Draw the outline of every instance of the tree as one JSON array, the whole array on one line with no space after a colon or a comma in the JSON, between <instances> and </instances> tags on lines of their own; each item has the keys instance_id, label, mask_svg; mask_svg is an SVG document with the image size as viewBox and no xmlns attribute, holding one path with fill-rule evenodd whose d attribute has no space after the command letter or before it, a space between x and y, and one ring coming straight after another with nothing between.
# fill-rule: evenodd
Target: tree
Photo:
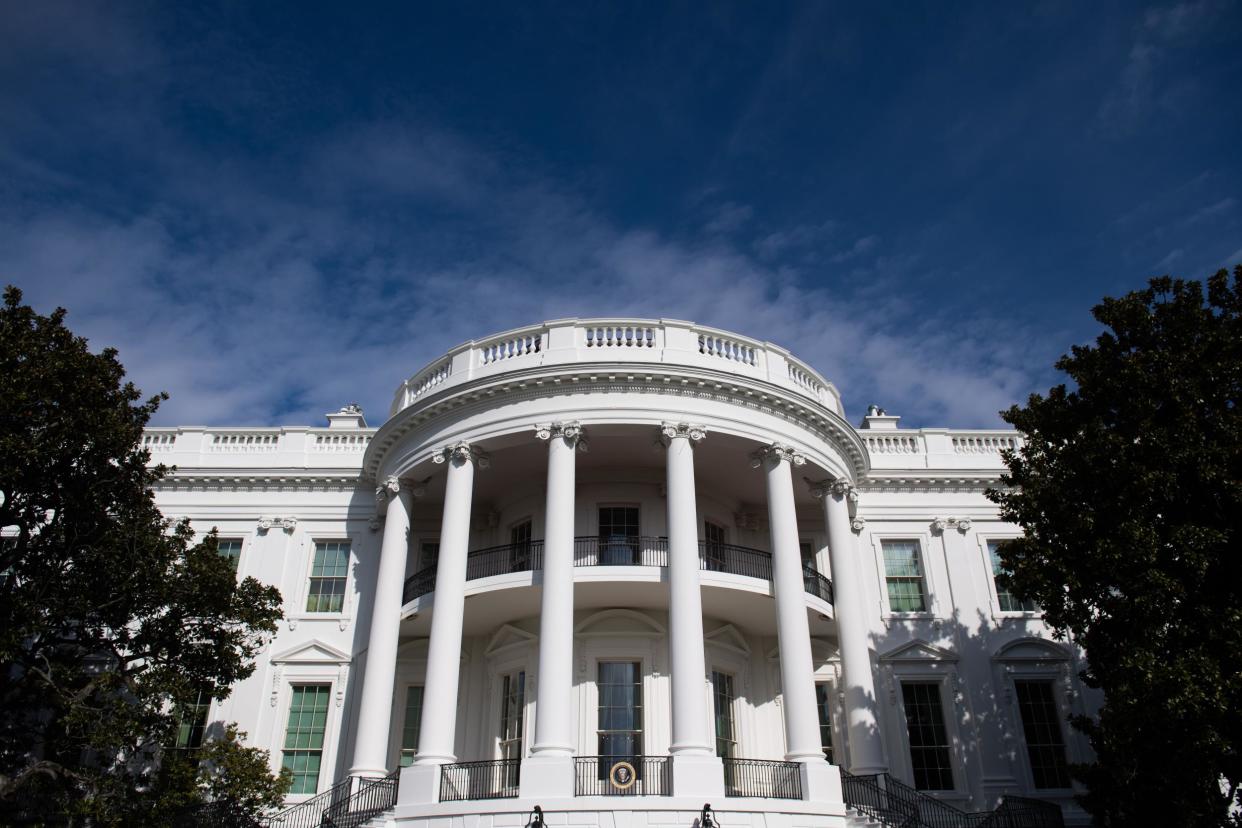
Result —
<instances>
[{"instance_id":1,"label":"tree","mask_svg":"<svg viewBox=\"0 0 1242 828\"><path fill-rule=\"evenodd\" d=\"M196 543L189 522L171 523L157 510L150 490L169 470L149 465L149 453L139 447L143 429L165 395L142 401L111 348L95 354L65 326L63 308L46 317L21 304L21 291L9 287L0 310L0 596L0 822L159 825L173 802L183 809L225 790L246 798L234 785L257 791L252 808L272 803L272 778L259 779L232 730L206 753L193 774L179 770L169 751L181 712L204 687L214 698L224 698L230 685L253 672L253 659L281 618L279 592L250 578L237 582L230 562L218 554L214 535Z\"/></svg>"},{"instance_id":2,"label":"tree","mask_svg":"<svg viewBox=\"0 0 1242 828\"><path fill-rule=\"evenodd\" d=\"M1151 280L1147 289L1104 300L1092 313L1106 328L1093 345L1076 346L1055 365L1072 380L1001 414L1026 437L1024 447L1008 455L1004 489L988 493L1006 519L1023 526L1025 536L1005 546L1001 554L1008 589L1041 605L1046 622L1060 635L1072 635L1086 650L1085 684L1103 691L1105 701L1097 719L1074 719L1094 747L1096 763L1074 769L1087 791L1081 800L1099 825L1240 826L1242 763L1242 449L1242 265L1231 276L1222 269L1203 284L1164 277Z\"/></svg>"}]
</instances>

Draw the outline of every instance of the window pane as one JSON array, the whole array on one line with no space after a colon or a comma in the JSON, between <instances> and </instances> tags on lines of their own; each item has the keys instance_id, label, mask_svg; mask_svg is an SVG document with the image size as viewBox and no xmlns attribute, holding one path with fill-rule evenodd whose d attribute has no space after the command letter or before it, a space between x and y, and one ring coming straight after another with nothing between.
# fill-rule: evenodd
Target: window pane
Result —
<instances>
[{"instance_id":1,"label":"window pane","mask_svg":"<svg viewBox=\"0 0 1242 828\"><path fill-rule=\"evenodd\" d=\"M928 682L902 682L902 689L911 755L911 762L914 787L920 790L950 790L954 788L951 768L948 737L944 721L939 684Z\"/></svg>"},{"instance_id":2,"label":"window pane","mask_svg":"<svg viewBox=\"0 0 1242 828\"><path fill-rule=\"evenodd\" d=\"M882 545L890 610L894 612L924 612L927 608L922 569L917 541L904 540L902 541L883 541Z\"/></svg>"},{"instance_id":3,"label":"window pane","mask_svg":"<svg viewBox=\"0 0 1242 828\"><path fill-rule=\"evenodd\" d=\"M1039 680L1017 680L1014 682L1034 784L1036 788L1069 788L1070 783L1062 733L1059 722L1061 718L1054 700L1051 681Z\"/></svg>"},{"instance_id":4,"label":"window pane","mask_svg":"<svg viewBox=\"0 0 1242 828\"><path fill-rule=\"evenodd\" d=\"M642 755L643 747L641 665L637 662L599 662L598 669L599 708L598 713L598 755L605 758L599 764L600 778L605 778L608 768L618 759L632 760ZM637 763L635 768L641 768L641 763Z\"/></svg>"},{"instance_id":5,"label":"window pane","mask_svg":"<svg viewBox=\"0 0 1242 828\"><path fill-rule=\"evenodd\" d=\"M1038 605L1032 600L1019 601L1011 592L1001 586L999 582L995 581L995 577L1005 571L999 555L1002 542L990 540L987 544L998 598L999 607L1001 611L1024 611L1033 612L1038 611Z\"/></svg>"},{"instance_id":6,"label":"window pane","mask_svg":"<svg viewBox=\"0 0 1242 828\"><path fill-rule=\"evenodd\" d=\"M421 721L421 714L423 695L423 686L409 686L406 693L405 712L402 731L400 766L405 767L411 765L417 750Z\"/></svg>"},{"instance_id":7,"label":"window pane","mask_svg":"<svg viewBox=\"0 0 1242 828\"><path fill-rule=\"evenodd\" d=\"M221 556L229 559L235 572L237 571L241 551L242 543L242 539L218 539L218 551Z\"/></svg>"},{"instance_id":8,"label":"window pane","mask_svg":"<svg viewBox=\"0 0 1242 828\"><path fill-rule=\"evenodd\" d=\"M194 701L180 710L179 722L174 744L174 748L180 750L196 750L202 746L209 712L212 700L211 693L213 688L210 684L197 689Z\"/></svg>"},{"instance_id":9,"label":"window pane","mask_svg":"<svg viewBox=\"0 0 1242 828\"><path fill-rule=\"evenodd\" d=\"M313 794L317 792L319 773L330 692L330 684L293 685L292 695L283 753L282 764L293 772L293 782L289 794Z\"/></svg>"},{"instance_id":10,"label":"window pane","mask_svg":"<svg viewBox=\"0 0 1242 828\"><path fill-rule=\"evenodd\" d=\"M321 542L316 544L306 608L306 612L341 612L343 607L350 555L350 546L348 542Z\"/></svg>"},{"instance_id":11,"label":"window pane","mask_svg":"<svg viewBox=\"0 0 1242 828\"><path fill-rule=\"evenodd\" d=\"M729 758L737 756L737 743L734 716L734 699L733 676L713 670L712 675L716 746L716 755Z\"/></svg>"}]
</instances>

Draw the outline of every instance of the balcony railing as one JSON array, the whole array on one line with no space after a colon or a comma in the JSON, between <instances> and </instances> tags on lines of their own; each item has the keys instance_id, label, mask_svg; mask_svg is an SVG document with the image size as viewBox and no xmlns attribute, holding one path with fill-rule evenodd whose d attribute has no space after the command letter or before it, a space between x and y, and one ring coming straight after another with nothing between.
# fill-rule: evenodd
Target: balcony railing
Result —
<instances>
[{"instance_id":1,"label":"balcony railing","mask_svg":"<svg viewBox=\"0 0 1242 828\"><path fill-rule=\"evenodd\" d=\"M593 536L579 536L574 539L574 566L643 566L664 567L668 566L668 539L664 537L632 536L597 537Z\"/></svg>"},{"instance_id":2,"label":"balcony railing","mask_svg":"<svg viewBox=\"0 0 1242 828\"><path fill-rule=\"evenodd\" d=\"M458 763L442 765L441 771L440 801L456 801L507 798L516 798L519 792L520 759L499 759Z\"/></svg>"},{"instance_id":3,"label":"balcony railing","mask_svg":"<svg viewBox=\"0 0 1242 828\"><path fill-rule=\"evenodd\" d=\"M595 756L575 758L575 796L669 796L672 792L672 768L669 756Z\"/></svg>"},{"instance_id":4,"label":"balcony railing","mask_svg":"<svg viewBox=\"0 0 1242 828\"><path fill-rule=\"evenodd\" d=\"M799 764L794 762L731 758L723 758L725 791L727 797L755 797L789 799L802 799L801 774Z\"/></svg>"},{"instance_id":5,"label":"balcony railing","mask_svg":"<svg viewBox=\"0 0 1242 828\"><path fill-rule=\"evenodd\" d=\"M669 562L668 538L646 536L618 537L578 536L574 540L574 565L582 567L619 566L667 567ZM503 574L542 570L544 554L544 540L534 540L516 544L508 544L472 551L467 558L467 581ZM700 568L705 571L720 572L772 581L772 557L767 551L723 543L699 542ZM436 567L433 565L417 572L406 580L403 593L403 604L435 590ZM803 563L804 591L829 603L833 602L832 581L809 564Z\"/></svg>"}]
</instances>

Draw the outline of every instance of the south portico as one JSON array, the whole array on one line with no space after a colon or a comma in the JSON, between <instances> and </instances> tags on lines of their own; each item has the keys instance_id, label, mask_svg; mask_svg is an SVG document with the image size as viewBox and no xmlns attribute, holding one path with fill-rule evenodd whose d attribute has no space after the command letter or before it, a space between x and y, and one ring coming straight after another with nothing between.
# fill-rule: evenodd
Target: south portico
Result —
<instances>
[{"instance_id":1,"label":"south portico","mask_svg":"<svg viewBox=\"0 0 1242 828\"><path fill-rule=\"evenodd\" d=\"M841 579L857 543L851 530L849 469L841 460L808 464L807 453L779 440L738 434L731 424L719 430L680 418L629 425L627 438L663 455L667 542L670 755L672 796L711 799L724 795L724 772L709 730L709 698L703 691L705 677L701 545L696 498L696 459L715 442L730 444L735 474L761 479L770 532L771 588L775 606L786 761L797 763L805 801L841 802L837 771L825 762L819 739L806 595L794 493L809 491L822 499L835 585L834 617L843 640L842 614L861 613L860 591ZM400 802L429 804L440 801L440 767L462 759L453 753L470 521L476 470L505 461L506 450L490 446L512 441L514 433L473 441L461 438L426 451L423 462L383 478L376 495L386 513L351 775L374 777L387 774L393 686L402 605L401 586L408 551L407 534L420 491L442 468L444 493L418 752L413 766L402 773ZM521 764L520 797L544 800L571 798L575 795L575 757L579 752L574 705L575 490L579 455L602 444L584 418L527 423L521 430L527 440L546 443L545 492L534 738ZM874 691L865 637L854 647L841 646L843 691L862 705L859 715L850 715L850 752L856 768L883 767L882 749L865 744L875 737ZM820 484L795 488L794 469L802 477L816 466ZM618 424L610 421L601 430L616 433ZM737 448L749 445L740 463Z\"/></svg>"}]
</instances>

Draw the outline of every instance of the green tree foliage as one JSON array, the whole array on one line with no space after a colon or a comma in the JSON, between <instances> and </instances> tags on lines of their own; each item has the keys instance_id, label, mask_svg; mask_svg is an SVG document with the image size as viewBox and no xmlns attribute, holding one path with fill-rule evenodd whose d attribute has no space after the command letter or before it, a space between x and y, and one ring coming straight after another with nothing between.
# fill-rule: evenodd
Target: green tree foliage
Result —
<instances>
[{"instance_id":1,"label":"green tree foliage","mask_svg":"<svg viewBox=\"0 0 1242 828\"><path fill-rule=\"evenodd\" d=\"M148 467L149 455L139 447L143 429L164 396L142 401L111 348L95 354L65 327L63 308L46 317L21 304L21 292L10 286L0 309L0 524L6 537L0 545L0 822L113 825L158 825L171 802L183 808L225 791L257 806L274 803L275 780L229 735L203 754L213 761L190 773L178 772L174 761L161 762L175 736L179 708L191 703L200 687L212 687L217 698L253 671L253 659L280 619L280 592L249 578L237 583L231 564L218 554L214 535L197 544L188 522L171 523L156 509L150 489L168 470Z\"/></svg>"},{"instance_id":2,"label":"green tree foliage","mask_svg":"<svg viewBox=\"0 0 1242 828\"><path fill-rule=\"evenodd\" d=\"M1087 790L1082 802L1100 825L1209 826L1242 824L1238 784L1242 781L1242 546L1242 268L1221 270L1203 284L1166 277L1151 280L1148 289L1104 300L1093 312L1106 329L1091 346L1077 346L1056 365L1073 380L1002 414L1027 437L1025 447L1009 457L1004 490L989 493L1006 519L1022 525L1025 535L1002 550L1009 589L1042 605L1046 621L1061 635L1070 634L1087 650L1086 683L1105 692L1099 718L1074 722L1091 740L1098 762L1074 771Z\"/></svg>"}]
</instances>

